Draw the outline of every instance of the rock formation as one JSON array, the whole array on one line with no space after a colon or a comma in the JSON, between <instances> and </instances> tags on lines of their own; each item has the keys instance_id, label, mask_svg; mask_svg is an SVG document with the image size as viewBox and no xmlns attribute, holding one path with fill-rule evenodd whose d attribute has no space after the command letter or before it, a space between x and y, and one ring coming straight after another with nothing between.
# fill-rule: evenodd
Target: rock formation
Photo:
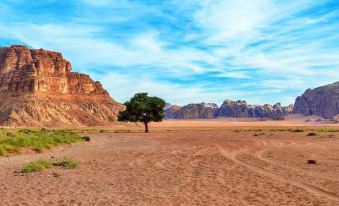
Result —
<instances>
[{"instance_id":1,"label":"rock formation","mask_svg":"<svg viewBox=\"0 0 339 206\"><path fill-rule=\"evenodd\" d=\"M313 89L309 89L305 91L302 95L297 97L294 106L293 113L297 114L312 115L318 115L328 119L332 118L338 114L339 114L339 82L323 86Z\"/></svg>"},{"instance_id":2,"label":"rock formation","mask_svg":"<svg viewBox=\"0 0 339 206\"><path fill-rule=\"evenodd\" d=\"M334 122L337 123L339 123L339 114L337 115L332 118L333 123Z\"/></svg>"},{"instance_id":3,"label":"rock formation","mask_svg":"<svg viewBox=\"0 0 339 206\"><path fill-rule=\"evenodd\" d=\"M210 103L202 103L198 104L189 104L182 107L175 105L173 105L165 109L165 118L170 119L211 119L215 117L215 113L218 107L216 104Z\"/></svg>"},{"instance_id":4,"label":"rock formation","mask_svg":"<svg viewBox=\"0 0 339 206\"><path fill-rule=\"evenodd\" d=\"M54 52L41 49L36 50L30 49L24 46L13 46L0 49L0 124L14 126L49 126L53 127L74 126L102 126L111 124L116 122L118 112L124 107L112 99L99 82L94 82L88 75L72 72L72 67L70 63L64 59L61 53Z\"/></svg>"},{"instance_id":5,"label":"rock formation","mask_svg":"<svg viewBox=\"0 0 339 206\"><path fill-rule=\"evenodd\" d=\"M242 100L235 101L229 100L225 100L217 112L216 116L221 117L229 117L252 118L263 118L274 119L278 120L283 119L283 117L291 113L293 108L293 105L291 105L284 107L279 103L278 103L274 105L273 106L269 104L259 105L249 105L246 101Z\"/></svg>"},{"instance_id":6,"label":"rock formation","mask_svg":"<svg viewBox=\"0 0 339 206\"><path fill-rule=\"evenodd\" d=\"M215 104L208 104L204 103L198 104L190 104L182 107L175 105L173 105L165 109L165 117L168 119L209 119L221 117L249 118L264 118L280 120L284 118L285 115L291 114L294 105L291 105L284 107L279 103L272 106L268 104L262 105L250 105L245 101L241 100L235 101L229 100L225 100L220 108Z\"/></svg>"}]
</instances>

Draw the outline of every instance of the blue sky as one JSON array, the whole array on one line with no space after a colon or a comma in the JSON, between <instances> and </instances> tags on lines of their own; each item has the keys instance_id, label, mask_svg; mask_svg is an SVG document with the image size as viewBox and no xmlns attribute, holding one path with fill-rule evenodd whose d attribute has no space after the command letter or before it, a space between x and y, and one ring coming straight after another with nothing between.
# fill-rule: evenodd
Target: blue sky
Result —
<instances>
[{"instance_id":1,"label":"blue sky","mask_svg":"<svg viewBox=\"0 0 339 206\"><path fill-rule=\"evenodd\" d=\"M95 79L101 81L114 99L123 102L137 92L145 91L163 98L170 103L183 104L195 102L214 102L220 104L226 99L244 99L253 104L257 104L281 102L285 104L293 103L295 98L308 88L312 88L322 85L339 81L339 2L335 0L196 0L189 1L171 0L39 0L32 1L17 0L0 0L0 46L15 43L25 44L35 48L42 48L62 52L65 58L72 62L73 70L90 74Z\"/></svg>"}]
</instances>

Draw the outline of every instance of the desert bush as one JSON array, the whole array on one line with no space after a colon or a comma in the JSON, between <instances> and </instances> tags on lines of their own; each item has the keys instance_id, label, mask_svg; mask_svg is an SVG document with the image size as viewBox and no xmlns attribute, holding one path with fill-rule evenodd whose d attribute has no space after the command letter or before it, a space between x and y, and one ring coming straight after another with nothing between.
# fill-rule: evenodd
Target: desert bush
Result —
<instances>
[{"instance_id":1,"label":"desert bush","mask_svg":"<svg viewBox=\"0 0 339 206\"><path fill-rule=\"evenodd\" d=\"M64 130L58 130L47 132L49 131L37 131L25 129L19 130L10 132L6 130L0 130L0 155L4 155L4 153L9 152L15 153L19 152L22 147L30 148L37 152L41 152L43 149L47 149L60 144L69 144L74 143L80 141L89 141L89 137L81 137L80 135Z\"/></svg>"},{"instance_id":2,"label":"desert bush","mask_svg":"<svg viewBox=\"0 0 339 206\"><path fill-rule=\"evenodd\" d=\"M85 141L90 141L90 137L88 136L84 136L81 138Z\"/></svg>"},{"instance_id":3,"label":"desert bush","mask_svg":"<svg viewBox=\"0 0 339 206\"><path fill-rule=\"evenodd\" d=\"M316 160L308 160L307 163L310 164L316 164Z\"/></svg>"},{"instance_id":4,"label":"desert bush","mask_svg":"<svg viewBox=\"0 0 339 206\"><path fill-rule=\"evenodd\" d=\"M53 163L53 167L54 166L60 167L68 169L73 169L77 167L78 163L74 160L70 158L64 158L64 159Z\"/></svg>"},{"instance_id":5,"label":"desert bush","mask_svg":"<svg viewBox=\"0 0 339 206\"><path fill-rule=\"evenodd\" d=\"M260 133L256 133L252 135L254 136L261 136L266 134L262 132Z\"/></svg>"},{"instance_id":6,"label":"desert bush","mask_svg":"<svg viewBox=\"0 0 339 206\"><path fill-rule=\"evenodd\" d=\"M53 166L52 162L44 160L37 160L39 161L31 162L23 168L21 172L24 173L28 173L40 171L53 167Z\"/></svg>"},{"instance_id":7,"label":"desert bush","mask_svg":"<svg viewBox=\"0 0 339 206\"><path fill-rule=\"evenodd\" d=\"M73 169L77 167L78 163L74 160L70 158L65 158L62 160L54 162L45 160L40 160L32 162L25 166L23 168L21 171L23 173L28 173L41 171L47 169L54 167L58 167L68 169Z\"/></svg>"},{"instance_id":8,"label":"desert bush","mask_svg":"<svg viewBox=\"0 0 339 206\"><path fill-rule=\"evenodd\" d=\"M317 136L317 134L313 132L309 133L308 132L307 136Z\"/></svg>"},{"instance_id":9,"label":"desert bush","mask_svg":"<svg viewBox=\"0 0 339 206\"><path fill-rule=\"evenodd\" d=\"M246 131L253 132L261 132L263 130L261 129L249 129Z\"/></svg>"},{"instance_id":10,"label":"desert bush","mask_svg":"<svg viewBox=\"0 0 339 206\"><path fill-rule=\"evenodd\" d=\"M42 132L46 132L49 131L45 128L41 128L40 131Z\"/></svg>"},{"instance_id":11,"label":"desert bush","mask_svg":"<svg viewBox=\"0 0 339 206\"><path fill-rule=\"evenodd\" d=\"M295 132L304 132L304 130L302 129L296 128L298 129L292 129L288 131Z\"/></svg>"},{"instance_id":12,"label":"desert bush","mask_svg":"<svg viewBox=\"0 0 339 206\"><path fill-rule=\"evenodd\" d=\"M339 132L339 129L325 128L320 128L322 129L318 129L315 131L320 132Z\"/></svg>"}]
</instances>

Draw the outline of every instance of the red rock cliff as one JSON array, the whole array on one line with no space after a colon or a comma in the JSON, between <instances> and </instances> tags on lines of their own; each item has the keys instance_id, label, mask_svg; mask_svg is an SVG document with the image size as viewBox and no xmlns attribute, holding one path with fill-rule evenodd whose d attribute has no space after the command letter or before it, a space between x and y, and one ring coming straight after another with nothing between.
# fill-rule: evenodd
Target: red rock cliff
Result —
<instances>
[{"instance_id":1,"label":"red rock cliff","mask_svg":"<svg viewBox=\"0 0 339 206\"><path fill-rule=\"evenodd\" d=\"M63 58L61 53L54 52L41 49L35 50L31 50L23 46L13 46L9 48L0 48L0 91L19 93L25 92L28 93L63 94L70 94L103 95L107 96L108 94L102 87L102 86L99 82L95 82L87 75L71 72L72 68L71 64Z\"/></svg>"},{"instance_id":2,"label":"red rock cliff","mask_svg":"<svg viewBox=\"0 0 339 206\"><path fill-rule=\"evenodd\" d=\"M122 109L122 105L114 101L103 88L100 82L93 81L88 75L72 72L72 68L71 63L64 59L61 53L49 51L41 49L35 50L22 46L14 46L0 49L0 124L20 126L64 126L68 125L79 126L89 126L106 125L116 121L118 112Z\"/></svg>"}]
</instances>

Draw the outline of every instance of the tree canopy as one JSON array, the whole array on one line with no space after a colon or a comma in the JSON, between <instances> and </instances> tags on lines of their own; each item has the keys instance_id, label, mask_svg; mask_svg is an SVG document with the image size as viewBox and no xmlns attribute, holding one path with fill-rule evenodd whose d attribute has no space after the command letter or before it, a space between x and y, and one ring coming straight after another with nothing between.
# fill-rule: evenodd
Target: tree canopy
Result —
<instances>
[{"instance_id":1,"label":"tree canopy","mask_svg":"<svg viewBox=\"0 0 339 206\"><path fill-rule=\"evenodd\" d=\"M138 93L133 96L130 101L125 102L124 104L127 108L125 110L120 112L118 118L119 122L120 121L143 122L145 126L145 132L148 132L148 123L152 121L157 122L163 121L164 113L165 101L160 98L156 97L149 97L147 93Z\"/></svg>"}]
</instances>

